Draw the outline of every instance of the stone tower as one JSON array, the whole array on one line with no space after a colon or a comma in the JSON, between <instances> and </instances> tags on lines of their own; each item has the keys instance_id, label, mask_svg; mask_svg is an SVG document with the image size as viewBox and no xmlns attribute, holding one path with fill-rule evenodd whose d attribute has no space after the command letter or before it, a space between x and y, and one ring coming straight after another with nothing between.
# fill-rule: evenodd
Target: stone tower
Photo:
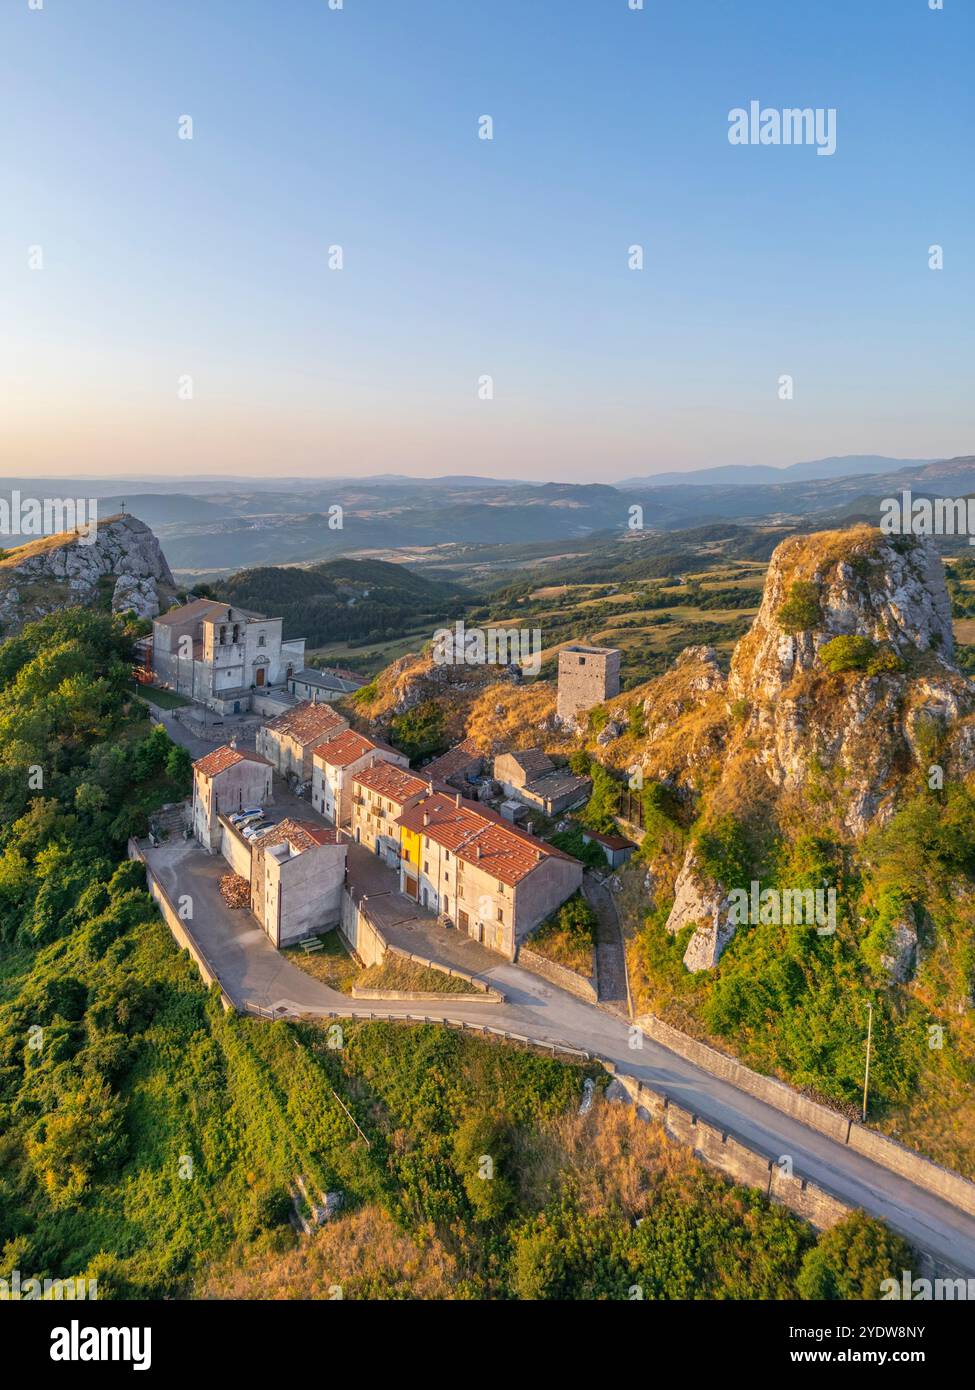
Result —
<instances>
[{"instance_id":1,"label":"stone tower","mask_svg":"<svg viewBox=\"0 0 975 1390\"><path fill-rule=\"evenodd\" d=\"M559 719L568 723L575 719L576 715L619 694L620 686L620 653L617 649L574 644L562 650L559 655L557 709Z\"/></svg>"}]
</instances>

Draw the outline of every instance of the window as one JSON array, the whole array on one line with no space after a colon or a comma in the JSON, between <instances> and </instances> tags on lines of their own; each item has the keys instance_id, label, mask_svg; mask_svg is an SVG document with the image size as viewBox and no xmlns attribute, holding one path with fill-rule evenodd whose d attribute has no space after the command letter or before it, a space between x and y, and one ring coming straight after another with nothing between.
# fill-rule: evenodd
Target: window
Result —
<instances>
[{"instance_id":1,"label":"window","mask_svg":"<svg viewBox=\"0 0 975 1390\"><path fill-rule=\"evenodd\" d=\"M263 633L258 636L258 647L266 647L266 637Z\"/></svg>"},{"instance_id":2,"label":"window","mask_svg":"<svg viewBox=\"0 0 975 1390\"><path fill-rule=\"evenodd\" d=\"M580 657L579 660L579 665L583 667L586 663L586 661L585 657Z\"/></svg>"},{"instance_id":3,"label":"window","mask_svg":"<svg viewBox=\"0 0 975 1390\"><path fill-rule=\"evenodd\" d=\"M428 861L424 861L423 870L425 874L429 874L429 865Z\"/></svg>"},{"instance_id":4,"label":"window","mask_svg":"<svg viewBox=\"0 0 975 1390\"><path fill-rule=\"evenodd\" d=\"M450 852L445 850L445 861L449 862L450 860Z\"/></svg>"},{"instance_id":5,"label":"window","mask_svg":"<svg viewBox=\"0 0 975 1390\"><path fill-rule=\"evenodd\" d=\"M497 910L497 920L503 924L504 918L503 908L499 906Z\"/></svg>"}]
</instances>

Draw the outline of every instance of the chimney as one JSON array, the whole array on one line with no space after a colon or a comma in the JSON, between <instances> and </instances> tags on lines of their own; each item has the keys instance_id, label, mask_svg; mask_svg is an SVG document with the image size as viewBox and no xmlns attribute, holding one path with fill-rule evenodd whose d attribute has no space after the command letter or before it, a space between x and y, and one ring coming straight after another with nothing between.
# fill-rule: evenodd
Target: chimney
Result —
<instances>
[{"instance_id":1,"label":"chimney","mask_svg":"<svg viewBox=\"0 0 975 1390\"><path fill-rule=\"evenodd\" d=\"M237 735L235 732L231 737L230 741L229 746L232 750L236 750L237 744Z\"/></svg>"},{"instance_id":2,"label":"chimney","mask_svg":"<svg viewBox=\"0 0 975 1390\"><path fill-rule=\"evenodd\" d=\"M476 846L476 860L480 861L482 854L482 848L479 842Z\"/></svg>"},{"instance_id":3,"label":"chimney","mask_svg":"<svg viewBox=\"0 0 975 1390\"><path fill-rule=\"evenodd\" d=\"M423 825L428 827L430 819L429 812L424 810L423 817Z\"/></svg>"},{"instance_id":4,"label":"chimney","mask_svg":"<svg viewBox=\"0 0 975 1390\"><path fill-rule=\"evenodd\" d=\"M458 808L460 808L462 804L462 795L460 791L457 791L455 798L455 803Z\"/></svg>"}]
</instances>

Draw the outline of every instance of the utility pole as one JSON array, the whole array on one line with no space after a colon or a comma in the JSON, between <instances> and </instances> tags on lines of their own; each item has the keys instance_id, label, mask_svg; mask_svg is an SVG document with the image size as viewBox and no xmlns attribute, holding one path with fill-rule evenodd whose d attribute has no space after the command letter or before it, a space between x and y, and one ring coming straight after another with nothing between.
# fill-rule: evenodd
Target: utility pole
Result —
<instances>
[{"instance_id":1,"label":"utility pole","mask_svg":"<svg viewBox=\"0 0 975 1390\"><path fill-rule=\"evenodd\" d=\"M872 1037L872 1002L868 1002L868 1030L866 1050L866 1057L862 1115L862 1119L865 1124L867 1116L868 1092Z\"/></svg>"}]
</instances>

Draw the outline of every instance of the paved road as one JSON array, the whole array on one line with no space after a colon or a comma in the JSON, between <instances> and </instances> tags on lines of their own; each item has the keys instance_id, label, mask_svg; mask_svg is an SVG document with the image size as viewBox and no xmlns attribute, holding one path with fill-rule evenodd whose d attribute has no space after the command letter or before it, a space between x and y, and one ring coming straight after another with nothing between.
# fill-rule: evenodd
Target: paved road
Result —
<instances>
[{"instance_id":1,"label":"paved road","mask_svg":"<svg viewBox=\"0 0 975 1390\"><path fill-rule=\"evenodd\" d=\"M880 1217L915 1243L975 1276L975 1219L897 1175L705 1072L650 1039L636 1034L642 1046L635 1050L630 1025L611 1012L576 999L547 982L478 948L478 973L506 996L506 1003L490 1005L453 998L422 1004L422 1014L433 1020L448 1018L494 1025L544 1041L566 1045L599 1055L764 1153L792 1158L794 1171L840 1197ZM239 1005L248 1000L273 1009L319 1014L362 1007L301 971L276 951L248 913L226 908L216 886L226 866L221 858L208 856L192 842L179 841L149 852L147 858L172 897L189 891L195 900L192 929L230 997ZM441 958L450 963L455 951L463 951L467 962L475 960L460 936L413 915L390 895L383 916L401 918L398 929L423 941L422 952L433 956L439 933ZM418 1012L418 1006L390 1001L371 1001L371 1013L392 1018ZM372 891L380 898L387 879L378 874ZM185 744L187 731L177 724L173 735Z\"/></svg>"},{"instance_id":2,"label":"paved road","mask_svg":"<svg viewBox=\"0 0 975 1390\"><path fill-rule=\"evenodd\" d=\"M645 1036L639 1049L630 1047L631 1033L625 1019L575 998L512 964L493 958L478 974L507 997L504 1004L485 1004L453 997L420 1005L372 1000L367 1008L377 1016L396 1018L420 1012L431 1020L454 1019L495 1025L540 1040L579 1048L601 1056L764 1153L791 1156L796 1173L879 1216L910 1239L953 1264L975 1275L975 1219L856 1153L715 1078ZM249 1001L272 1010L322 1015L364 1008L300 970L273 948L248 912L228 909L216 887L226 865L191 842L177 841L147 852L150 864L172 897L190 892L195 907L191 928L231 998L240 1006ZM419 920L412 928L403 923L398 930L415 935L417 951L433 955L437 949L436 932L442 936L439 958L483 966L487 951L474 958L460 935ZM391 898L386 907L390 919L402 909Z\"/></svg>"}]
</instances>

